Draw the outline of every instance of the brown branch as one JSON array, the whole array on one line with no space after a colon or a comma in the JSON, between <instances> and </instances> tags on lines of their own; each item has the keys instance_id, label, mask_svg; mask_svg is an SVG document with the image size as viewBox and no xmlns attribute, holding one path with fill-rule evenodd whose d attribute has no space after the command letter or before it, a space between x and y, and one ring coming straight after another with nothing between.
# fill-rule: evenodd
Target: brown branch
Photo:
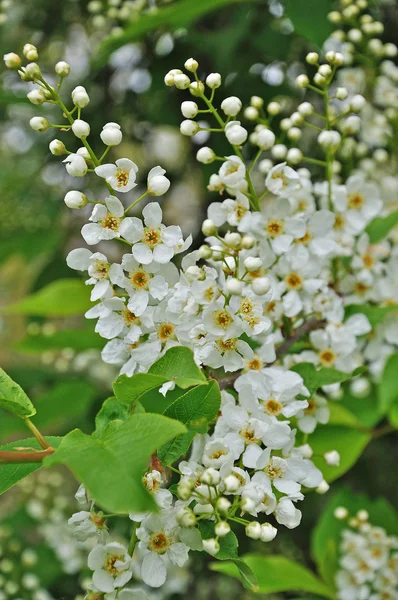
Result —
<instances>
[{"instance_id":1,"label":"brown branch","mask_svg":"<svg viewBox=\"0 0 398 600\"><path fill-rule=\"evenodd\" d=\"M17 463L21 464L30 463L40 463L47 456L52 455L55 451L55 449L51 447L47 448L47 449L39 451L0 451L0 464L13 464Z\"/></svg>"},{"instance_id":2,"label":"brown branch","mask_svg":"<svg viewBox=\"0 0 398 600\"><path fill-rule=\"evenodd\" d=\"M314 318L311 318L300 327L296 329L293 335L285 339L275 350L276 355L276 359L273 364L286 354L295 343L312 331L319 329L325 326L325 321ZM236 380L241 375L241 371L238 371L227 377L219 380L218 381L220 389L224 389L231 388Z\"/></svg>"}]
</instances>

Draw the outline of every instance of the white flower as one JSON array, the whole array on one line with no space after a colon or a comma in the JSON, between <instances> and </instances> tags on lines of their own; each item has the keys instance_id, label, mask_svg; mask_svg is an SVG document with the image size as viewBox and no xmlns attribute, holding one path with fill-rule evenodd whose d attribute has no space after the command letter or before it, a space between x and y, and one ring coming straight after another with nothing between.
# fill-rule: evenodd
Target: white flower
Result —
<instances>
[{"instance_id":1,"label":"white flower","mask_svg":"<svg viewBox=\"0 0 398 600\"><path fill-rule=\"evenodd\" d=\"M81 155L77 154L70 154L65 158L63 162L65 163L66 169L69 175L76 177L83 177L87 172L87 165L85 159Z\"/></svg>"},{"instance_id":2,"label":"white flower","mask_svg":"<svg viewBox=\"0 0 398 600\"><path fill-rule=\"evenodd\" d=\"M180 529L177 524L173 513L167 510L157 515L151 515L144 519L140 528L138 528L136 533L139 540L138 549L145 554L141 566L141 577L146 584L152 587L160 587L166 581L167 571L167 558L171 563L182 567L188 559L189 546L179 541L179 535Z\"/></svg>"},{"instance_id":3,"label":"white flower","mask_svg":"<svg viewBox=\"0 0 398 600\"><path fill-rule=\"evenodd\" d=\"M108 146L115 146L121 143L122 139L122 133L121 128L119 124L112 122L110 122L105 124L100 134L100 137L104 144Z\"/></svg>"},{"instance_id":4,"label":"white flower","mask_svg":"<svg viewBox=\"0 0 398 600\"><path fill-rule=\"evenodd\" d=\"M274 133L270 130L264 127L257 132L256 137L256 144L263 150L267 150L271 148L275 143L275 137Z\"/></svg>"},{"instance_id":5,"label":"white flower","mask_svg":"<svg viewBox=\"0 0 398 600\"><path fill-rule=\"evenodd\" d=\"M82 542L86 541L89 537L100 535L100 533L106 533L106 526L104 521L100 515L86 511L81 511L77 513L74 513L68 521L68 524L77 540Z\"/></svg>"},{"instance_id":6,"label":"white flower","mask_svg":"<svg viewBox=\"0 0 398 600\"><path fill-rule=\"evenodd\" d=\"M88 557L88 566L93 572L93 582L96 588L102 592L112 592L116 589L122 587L131 579L132 575L131 567L132 565L132 560L124 546L116 542L113 542L105 545L97 545L90 553Z\"/></svg>"},{"instance_id":7,"label":"white flower","mask_svg":"<svg viewBox=\"0 0 398 600\"><path fill-rule=\"evenodd\" d=\"M169 179L164 176L166 172L162 167L156 166L149 171L147 182L147 189L149 194L156 196L160 196L166 193L170 187L170 183Z\"/></svg>"},{"instance_id":8,"label":"white flower","mask_svg":"<svg viewBox=\"0 0 398 600\"><path fill-rule=\"evenodd\" d=\"M228 141L233 145L238 145L238 146L242 144L246 141L248 134L247 130L241 126L240 121L230 121L225 128L225 134Z\"/></svg>"},{"instance_id":9,"label":"white flower","mask_svg":"<svg viewBox=\"0 0 398 600\"><path fill-rule=\"evenodd\" d=\"M95 168L95 171L97 175L105 179L108 184L116 191L125 193L131 190L137 185L135 182L138 169L137 165L132 161L126 158L121 158L116 161L116 164L107 164L101 165Z\"/></svg>"},{"instance_id":10,"label":"white flower","mask_svg":"<svg viewBox=\"0 0 398 600\"><path fill-rule=\"evenodd\" d=\"M297 190L300 184L300 177L296 171L295 171L284 162L276 165L269 171L265 183L266 187L274 194L279 196L281 195L285 195L289 192Z\"/></svg>"},{"instance_id":11,"label":"white flower","mask_svg":"<svg viewBox=\"0 0 398 600\"><path fill-rule=\"evenodd\" d=\"M298 428L305 433L311 434L315 429L318 423L325 424L329 421L330 411L327 400L323 397L318 395L313 395L308 401L308 407L296 414Z\"/></svg>"},{"instance_id":12,"label":"white flower","mask_svg":"<svg viewBox=\"0 0 398 600\"><path fill-rule=\"evenodd\" d=\"M182 233L180 227L176 226L171 226L167 227L162 224L162 210L157 202L153 202L146 205L142 212L144 219L145 226L141 220L135 217L129 218L124 231L124 236L129 242L133 243L132 253L137 262L145 265L149 265L154 261L161 264L165 264L169 262L177 251L179 245L182 241Z\"/></svg>"},{"instance_id":13,"label":"white flower","mask_svg":"<svg viewBox=\"0 0 398 600\"><path fill-rule=\"evenodd\" d=\"M84 225L82 229L82 235L87 244L92 245L99 243L102 240L108 240L120 237L127 229L129 219L123 220L124 212L124 208L119 199L114 196L109 196L105 201L105 206L102 204L96 204L89 219L92 223Z\"/></svg>"},{"instance_id":14,"label":"white flower","mask_svg":"<svg viewBox=\"0 0 398 600\"><path fill-rule=\"evenodd\" d=\"M373 183L366 182L363 175L361 174L349 177L345 186L339 186L334 196L334 205L337 210L344 213L347 221L353 228L357 232L363 230L370 221L381 212L383 204L377 186Z\"/></svg>"},{"instance_id":15,"label":"white flower","mask_svg":"<svg viewBox=\"0 0 398 600\"><path fill-rule=\"evenodd\" d=\"M87 285L94 285L91 295L91 300L94 301L109 295L111 286L109 279L109 271L111 266L106 256L101 253L93 253L89 250L85 248L78 248L71 251L68 255L66 261L68 266L73 269L83 271L87 270L90 276L90 277L86 282Z\"/></svg>"},{"instance_id":16,"label":"white flower","mask_svg":"<svg viewBox=\"0 0 398 600\"><path fill-rule=\"evenodd\" d=\"M233 155L226 157L227 159L222 165L219 171L219 176L222 183L229 188L239 187L241 183L245 178L246 171L245 166L242 160L238 156Z\"/></svg>"}]
</instances>

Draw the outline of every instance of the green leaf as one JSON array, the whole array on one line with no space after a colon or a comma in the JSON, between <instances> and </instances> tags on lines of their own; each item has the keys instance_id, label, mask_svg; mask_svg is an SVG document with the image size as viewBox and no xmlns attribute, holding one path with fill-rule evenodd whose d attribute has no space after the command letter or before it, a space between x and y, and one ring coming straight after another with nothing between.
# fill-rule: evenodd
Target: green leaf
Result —
<instances>
[{"instance_id":1,"label":"green leaf","mask_svg":"<svg viewBox=\"0 0 398 600\"><path fill-rule=\"evenodd\" d=\"M222 560L238 559L238 540L235 534L231 530L227 535L222 537L218 539L220 546L220 550L215 557L219 560L224 561ZM201 521L198 526L202 539L206 539L215 538L216 536L214 527L214 523L209 521Z\"/></svg>"},{"instance_id":2,"label":"green leaf","mask_svg":"<svg viewBox=\"0 0 398 600\"><path fill-rule=\"evenodd\" d=\"M163 29L174 31L180 28L185 28L201 17L217 9L230 4L235 4L245 0L200 0L200 2L194 2L191 0L180 0L179 2L160 8L153 12L141 15L139 19L134 21L127 27L121 35L110 37L103 42L100 47L97 56L96 65L101 66L105 64L112 53L119 48L124 45L141 39L149 33Z\"/></svg>"},{"instance_id":3,"label":"green leaf","mask_svg":"<svg viewBox=\"0 0 398 600\"><path fill-rule=\"evenodd\" d=\"M116 421L120 424L126 421L130 415L130 409L126 405L121 403L114 397L110 397L104 401L102 407L96 416L95 421L96 428L95 431L95 437L101 437L111 421Z\"/></svg>"},{"instance_id":4,"label":"green leaf","mask_svg":"<svg viewBox=\"0 0 398 600\"><path fill-rule=\"evenodd\" d=\"M197 386L179 397L168 407L164 413L165 416L175 419L185 424L189 431L186 435L181 438L177 438L169 442L159 450L159 458L168 465L178 459L181 455L187 451L195 433L207 433L208 423L214 419L218 413L221 401L220 391L216 381L212 381L205 385Z\"/></svg>"},{"instance_id":5,"label":"green leaf","mask_svg":"<svg viewBox=\"0 0 398 600\"><path fill-rule=\"evenodd\" d=\"M35 335L29 335L15 345L17 351L34 354L50 350L61 350L66 348L70 348L76 351L82 351L92 349L101 349L104 345L104 339L99 336L92 328L86 327L78 329L66 329L57 331L51 336L41 334Z\"/></svg>"},{"instance_id":6,"label":"green leaf","mask_svg":"<svg viewBox=\"0 0 398 600\"><path fill-rule=\"evenodd\" d=\"M330 425L341 425L349 427L361 427L361 423L355 415L349 410L339 401L332 401L334 400L328 402L328 406L330 410L330 415L328 423Z\"/></svg>"},{"instance_id":7,"label":"green leaf","mask_svg":"<svg viewBox=\"0 0 398 600\"><path fill-rule=\"evenodd\" d=\"M397 429L398 429L398 401L395 401L393 405L390 408L388 412L388 419L391 425Z\"/></svg>"},{"instance_id":8,"label":"green leaf","mask_svg":"<svg viewBox=\"0 0 398 600\"><path fill-rule=\"evenodd\" d=\"M177 346L171 348L160 358L152 365L148 372L152 374L163 376L166 381L174 381L178 387L185 389L197 385L203 384L207 382L206 377L201 369L197 365L194 360L194 355L191 349L181 346Z\"/></svg>"},{"instance_id":9,"label":"green leaf","mask_svg":"<svg viewBox=\"0 0 398 600\"><path fill-rule=\"evenodd\" d=\"M302 36L319 47L321 47L332 31L332 27L327 18L327 14L332 10L332 4L331 0L286 0L285 5L287 15L293 23L296 33Z\"/></svg>"},{"instance_id":10,"label":"green leaf","mask_svg":"<svg viewBox=\"0 0 398 600\"><path fill-rule=\"evenodd\" d=\"M386 238L389 233L398 223L398 209L385 217L377 217L371 221L368 225L365 230L368 234L370 243L374 244L381 241Z\"/></svg>"},{"instance_id":11,"label":"green leaf","mask_svg":"<svg viewBox=\"0 0 398 600\"><path fill-rule=\"evenodd\" d=\"M114 393L117 399L124 404L131 405L140 399L143 395L152 390L156 390L168 380L159 375L144 373L140 373L128 378L125 374L119 376L113 384ZM163 398L159 392L157 392L161 398Z\"/></svg>"},{"instance_id":12,"label":"green leaf","mask_svg":"<svg viewBox=\"0 0 398 600\"><path fill-rule=\"evenodd\" d=\"M16 464L0 464L0 494L2 494L21 480L32 473L38 470L42 467L42 463L26 463ZM43 450L34 437L21 440L17 440L7 444L0 446L0 451L12 451L16 448L33 448L36 450ZM60 437L46 437L47 442L53 447L57 448L63 439Z\"/></svg>"},{"instance_id":13,"label":"green leaf","mask_svg":"<svg viewBox=\"0 0 398 600\"><path fill-rule=\"evenodd\" d=\"M314 450L313 462L322 472L325 479L329 482L333 481L342 475L354 465L371 439L370 433L360 430L341 426L329 425L319 425L314 432L309 437L308 442ZM330 450L337 450L340 455L340 466L328 466L322 456Z\"/></svg>"},{"instance_id":14,"label":"green leaf","mask_svg":"<svg viewBox=\"0 0 398 600\"><path fill-rule=\"evenodd\" d=\"M341 383L350 379L366 370L364 367L360 367L351 373L346 373L333 368L322 368L318 370L316 368L312 363L300 363L293 366L291 369L301 375L304 381L304 384L312 394L322 387L328 385L336 383Z\"/></svg>"},{"instance_id":15,"label":"green leaf","mask_svg":"<svg viewBox=\"0 0 398 600\"><path fill-rule=\"evenodd\" d=\"M385 365L378 390L378 399L380 411L384 416L398 398L398 352L389 357Z\"/></svg>"},{"instance_id":16,"label":"green leaf","mask_svg":"<svg viewBox=\"0 0 398 600\"><path fill-rule=\"evenodd\" d=\"M77 279L59 279L54 281L32 294L13 304L8 305L4 311L9 314L23 314L52 317L60 317L72 315L82 314L92 306L90 299L90 290L83 282Z\"/></svg>"},{"instance_id":17,"label":"green leaf","mask_svg":"<svg viewBox=\"0 0 398 600\"><path fill-rule=\"evenodd\" d=\"M15 382L0 368L0 406L6 410L19 417L24 418L30 417L36 414L36 410L32 403L21 387Z\"/></svg>"},{"instance_id":18,"label":"green leaf","mask_svg":"<svg viewBox=\"0 0 398 600\"><path fill-rule=\"evenodd\" d=\"M242 583L245 588L253 592L259 592L259 586L257 578L253 572L247 564L241 559L233 559L232 562L237 568L239 572L240 578Z\"/></svg>"},{"instance_id":19,"label":"green leaf","mask_svg":"<svg viewBox=\"0 0 398 600\"><path fill-rule=\"evenodd\" d=\"M372 386L369 394L364 397L359 397L352 395L348 389L344 389L344 395L340 402L343 406L356 416L360 423L366 427L370 428L375 426L380 420L382 416L379 411L376 389Z\"/></svg>"},{"instance_id":20,"label":"green leaf","mask_svg":"<svg viewBox=\"0 0 398 600\"><path fill-rule=\"evenodd\" d=\"M338 506L345 506L351 515L355 515L358 510L365 509L369 512L371 524L385 528L389 534L398 535L398 516L393 507L383 498L372 500L362 494L355 494L350 488L343 488L330 497L327 507L323 511L312 533L311 540L311 554L320 572L327 571L329 579L337 570L342 531L347 527L346 522L335 518L334 511Z\"/></svg>"},{"instance_id":21,"label":"green leaf","mask_svg":"<svg viewBox=\"0 0 398 600\"><path fill-rule=\"evenodd\" d=\"M266 556L258 554L248 554L243 557L244 561L251 570L258 581L258 589L259 593L269 593L291 591L302 591L311 592L325 598L334 598L332 590L309 570L303 566L288 559L282 556ZM237 566L232 562L225 562L221 563L211 563L211 569L234 577L239 577L239 572Z\"/></svg>"},{"instance_id":22,"label":"green leaf","mask_svg":"<svg viewBox=\"0 0 398 600\"><path fill-rule=\"evenodd\" d=\"M184 425L160 415L146 413L131 416L128 420L116 428L111 427L104 431L101 439L95 439L75 429L65 437L60 446L53 455L45 459L44 465L66 464L85 486L92 497L107 511L121 513L126 513L131 511L142 512L148 510L156 510L156 504L152 497L142 485L142 477L150 457L158 447L177 435L186 432Z\"/></svg>"},{"instance_id":23,"label":"green leaf","mask_svg":"<svg viewBox=\"0 0 398 600\"><path fill-rule=\"evenodd\" d=\"M381 307L379 306L374 306L367 304L361 305L350 305L346 306L345 311L345 319L352 315L360 313L365 315L368 319L371 326L374 328L385 320L385 319L389 314L398 310L398 306L397 305Z\"/></svg>"}]
</instances>

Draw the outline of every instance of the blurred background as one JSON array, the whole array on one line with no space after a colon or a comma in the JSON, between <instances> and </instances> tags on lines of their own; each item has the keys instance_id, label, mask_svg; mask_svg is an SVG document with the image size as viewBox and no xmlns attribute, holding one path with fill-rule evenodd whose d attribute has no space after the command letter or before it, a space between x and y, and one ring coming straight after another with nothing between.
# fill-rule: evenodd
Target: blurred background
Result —
<instances>
[{"instance_id":1,"label":"blurred background","mask_svg":"<svg viewBox=\"0 0 398 600\"><path fill-rule=\"evenodd\" d=\"M123 126L123 143L113 151L112 159L127 156L139 165L143 188L148 170L159 163L167 170L173 186L161 200L166 224L179 224L185 235L193 233L195 248L201 243L200 225L211 198L205 189L212 169L194 161L197 147L206 143L207 132L201 132L192 141L179 134L181 92L166 87L162 79L168 70L181 67L191 55L199 61L201 72L221 72L225 85L223 94L240 96L245 106L254 93L267 101L279 99L287 113L299 96L293 84L309 48L320 47L330 32L326 16L334 4L329 0L173 0L64 0L1 0L0 5L0 52L20 52L27 41L38 46L42 73L51 80L54 63L65 59L71 66L71 75L64 81L64 99L76 85L84 85L92 99L83 116L91 125L91 139L96 140L105 122L114 121ZM62 435L75 426L90 434L97 410L111 391L111 383L117 373L100 360L102 341L82 315L91 304L81 279L65 265L66 253L81 245L80 231L88 212L68 210L63 203L64 193L82 183L68 176L60 160L47 150L53 132L38 134L28 126L31 116L54 114L51 109L33 106L26 100L26 86L15 73L3 69L0 76L0 365L24 388L39 410L36 423L46 435ZM71 539L64 524L76 507L73 496L77 484L62 471L41 471L4 495L0 503L0 598L44 600L76 597L81 591L87 549ZM372 443L352 470L341 481L372 496L376 492L397 505L397 482L393 438L385 437ZM253 598L234 580L210 573L201 578L202 558L174 577L154 598ZM271 549L311 566L308 538L328 498L311 494L305 499L304 525L292 532L280 532ZM397 43L398 13L396 1L378 1L373 6L386 25L385 40ZM0 439L2 444L27 434L14 417L0 414ZM37 575L40 585L20 586L25 573ZM121 249L106 242L107 257L117 261ZM100 182L88 177L91 197L100 191ZM71 305L59 307L56 299L68 293ZM223 142L215 139L213 147L218 154L223 154Z\"/></svg>"}]
</instances>

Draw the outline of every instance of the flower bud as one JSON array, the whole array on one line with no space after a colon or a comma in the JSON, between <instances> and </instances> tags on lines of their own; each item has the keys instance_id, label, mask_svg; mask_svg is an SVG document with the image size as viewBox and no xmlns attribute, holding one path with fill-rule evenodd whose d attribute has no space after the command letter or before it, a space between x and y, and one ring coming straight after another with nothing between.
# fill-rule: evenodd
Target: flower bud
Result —
<instances>
[{"instance_id":1,"label":"flower bud","mask_svg":"<svg viewBox=\"0 0 398 600\"><path fill-rule=\"evenodd\" d=\"M29 62L24 69L24 70L27 76L33 81L41 77L41 71L37 63L33 62Z\"/></svg>"},{"instance_id":2,"label":"flower bud","mask_svg":"<svg viewBox=\"0 0 398 600\"><path fill-rule=\"evenodd\" d=\"M205 245L202 245L198 250L199 257L206 260L210 259L212 255L212 252L209 246Z\"/></svg>"},{"instance_id":3,"label":"flower bud","mask_svg":"<svg viewBox=\"0 0 398 600\"><path fill-rule=\"evenodd\" d=\"M203 164L209 164L213 162L215 160L216 156L214 152L211 148L207 147L203 147L198 150L196 157L197 161Z\"/></svg>"},{"instance_id":4,"label":"flower bud","mask_svg":"<svg viewBox=\"0 0 398 600\"><path fill-rule=\"evenodd\" d=\"M319 67L318 72L320 74L324 77L327 78L331 76L332 70L329 64L324 64Z\"/></svg>"},{"instance_id":5,"label":"flower bud","mask_svg":"<svg viewBox=\"0 0 398 600\"><path fill-rule=\"evenodd\" d=\"M174 85L174 79L177 74L182 74L182 71L179 69L172 69L165 75L164 79L164 83L168 86L170 87Z\"/></svg>"},{"instance_id":6,"label":"flower bud","mask_svg":"<svg viewBox=\"0 0 398 600\"><path fill-rule=\"evenodd\" d=\"M185 501L189 499L191 496L193 488L195 484L195 482L190 480L184 479L182 479L179 483L177 487L177 494L180 499Z\"/></svg>"},{"instance_id":7,"label":"flower bud","mask_svg":"<svg viewBox=\"0 0 398 600\"><path fill-rule=\"evenodd\" d=\"M252 289L255 294L260 296L265 294L269 291L270 287L270 283L268 278L266 277L261 277L253 280L252 285Z\"/></svg>"},{"instance_id":8,"label":"flower bud","mask_svg":"<svg viewBox=\"0 0 398 600\"><path fill-rule=\"evenodd\" d=\"M207 485L217 485L220 481L221 477L219 471L213 468L208 468L201 474L200 479L201 482Z\"/></svg>"},{"instance_id":9,"label":"flower bud","mask_svg":"<svg viewBox=\"0 0 398 600\"><path fill-rule=\"evenodd\" d=\"M174 75L174 84L178 89L183 90L187 89L190 85L191 81L187 75L183 73L179 74Z\"/></svg>"},{"instance_id":10,"label":"flower bud","mask_svg":"<svg viewBox=\"0 0 398 600\"><path fill-rule=\"evenodd\" d=\"M287 153L287 154L286 158L288 163L295 165L299 164L302 160L303 159L303 155L300 149L296 148L290 148Z\"/></svg>"},{"instance_id":11,"label":"flower bud","mask_svg":"<svg viewBox=\"0 0 398 600\"><path fill-rule=\"evenodd\" d=\"M252 512L255 508L256 505L254 500L248 496L244 497L243 497L240 503L240 506L243 512Z\"/></svg>"},{"instance_id":12,"label":"flower bud","mask_svg":"<svg viewBox=\"0 0 398 600\"><path fill-rule=\"evenodd\" d=\"M198 113L198 106L195 102L191 101L184 101L181 105L181 112L184 117L188 119L193 119Z\"/></svg>"},{"instance_id":13,"label":"flower bud","mask_svg":"<svg viewBox=\"0 0 398 600\"><path fill-rule=\"evenodd\" d=\"M215 526L215 532L217 536L222 537L226 536L231 530L231 528L227 521L219 521Z\"/></svg>"},{"instance_id":14,"label":"flower bud","mask_svg":"<svg viewBox=\"0 0 398 600\"><path fill-rule=\"evenodd\" d=\"M74 105L80 108L85 108L88 104L90 101L90 99L85 88L82 86L78 86L72 90L71 94Z\"/></svg>"},{"instance_id":15,"label":"flower bud","mask_svg":"<svg viewBox=\"0 0 398 600\"><path fill-rule=\"evenodd\" d=\"M324 480L322 480L320 484L318 486L315 491L319 494L321 495L326 494L330 487L328 483Z\"/></svg>"},{"instance_id":16,"label":"flower bud","mask_svg":"<svg viewBox=\"0 0 398 600\"><path fill-rule=\"evenodd\" d=\"M220 546L216 539L212 538L204 540L203 541L203 549L208 553L213 556L215 556L220 550Z\"/></svg>"},{"instance_id":17,"label":"flower bud","mask_svg":"<svg viewBox=\"0 0 398 600\"><path fill-rule=\"evenodd\" d=\"M227 492L235 493L241 486L241 482L235 475L231 474L224 479L224 485Z\"/></svg>"},{"instance_id":18,"label":"flower bud","mask_svg":"<svg viewBox=\"0 0 398 600\"><path fill-rule=\"evenodd\" d=\"M312 104L308 102L302 102L298 107L298 112L304 117L308 117L312 115L314 111L314 108Z\"/></svg>"},{"instance_id":19,"label":"flower bud","mask_svg":"<svg viewBox=\"0 0 398 600\"><path fill-rule=\"evenodd\" d=\"M252 106L248 106L244 111L244 117L248 120L255 120L258 118L259 114L258 110L254 107Z\"/></svg>"},{"instance_id":20,"label":"flower bud","mask_svg":"<svg viewBox=\"0 0 398 600\"><path fill-rule=\"evenodd\" d=\"M188 136L192 136L196 134L199 130L199 126L198 123L192 120L187 119L187 120L182 121L180 125L180 131L183 135Z\"/></svg>"},{"instance_id":21,"label":"flower bud","mask_svg":"<svg viewBox=\"0 0 398 600\"><path fill-rule=\"evenodd\" d=\"M207 76L206 81L207 86L212 89L215 89L221 86L221 75L218 73L212 73Z\"/></svg>"},{"instance_id":22,"label":"flower bud","mask_svg":"<svg viewBox=\"0 0 398 600\"><path fill-rule=\"evenodd\" d=\"M260 539L261 533L261 526L260 522L252 521L245 527L245 532L248 538L255 539L255 540Z\"/></svg>"},{"instance_id":23,"label":"flower bud","mask_svg":"<svg viewBox=\"0 0 398 600\"><path fill-rule=\"evenodd\" d=\"M90 133L90 126L87 122L82 120L83 119L76 119L72 126L72 130L76 137L80 139L86 138Z\"/></svg>"},{"instance_id":24,"label":"flower bud","mask_svg":"<svg viewBox=\"0 0 398 600\"><path fill-rule=\"evenodd\" d=\"M69 64L64 61L60 61L56 63L55 68L55 72L61 77L66 77L70 74L71 68Z\"/></svg>"},{"instance_id":25,"label":"flower bud","mask_svg":"<svg viewBox=\"0 0 398 600\"><path fill-rule=\"evenodd\" d=\"M217 231L217 229L214 223L211 219L205 219L202 224L202 232L205 236L209 236L214 235Z\"/></svg>"},{"instance_id":26,"label":"flower bud","mask_svg":"<svg viewBox=\"0 0 398 600\"><path fill-rule=\"evenodd\" d=\"M268 173L272 168L274 165L274 163L269 159L262 159L258 165L258 170L263 174L268 174Z\"/></svg>"},{"instance_id":27,"label":"flower bud","mask_svg":"<svg viewBox=\"0 0 398 600\"><path fill-rule=\"evenodd\" d=\"M325 85L326 83L326 78L319 72L315 74L314 79L314 83L319 86L321 87Z\"/></svg>"},{"instance_id":28,"label":"flower bud","mask_svg":"<svg viewBox=\"0 0 398 600\"><path fill-rule=\"evenodd\" d=\"M271 153L273 157L274 158L278 160L283 160L286 158L287 152L287 147L283 144L277 144L272 148Z\"/></svg>"},{"instance_id":29,"label":"flower bud","mask_svg":"<svg viewBox=\"0 0 398 600\"><path fill-rule=\"evenodd\" d=\"M181 527L187 528L191 528L195 526L197 522L197 519L195 515L192 510L187 507L184 507L179 510L176 516L177 521Z\"/></svg>"},{"instance_id":30,"label":"flower bud","mask_svg":"<svg viewBox=\"0 0 398 600\"><path fill-rule=\"evenodd\" d=\"M241 281L235 278L229 278L226 283L226 289L228 293L228 294L233 295L239 296L241 295L243 291L244 283Z\"/></svg>"},{"instance_id":31,"label":"flower bud","mask_svg":"<svg viewBox=\"0 0 398 600\"><path fill-rule=\"evenodd\" d=\"M192 58L189 58L189 59L185 61L184 65L187 70L191 72L195 72L198 69L199 65L198 61Z\"/></svg>"},{"instance_id":32,"label":"flower bud","mask_svg":"<svg viewBox=\"0 0 398 600\"><path fill-rule=\"evenodd\" d=\"M50 126L50 124L46 118L42 117L34 117L30 119L30 125L33 130L41 132L45 132Z\"/></svg>"},{"instance_id":33,"label":"flower bud","mask_svg":"<svg viewBox=\"0 0 398 600\"><path fill-rule=\"evenodd\" d=\"M81 155L77 154L72 154L67 156L67 158L63 161L65 164L67 172L72 176L79 177L83 177L87 172L87 165L85 159Z\"/></svg>"},{"instance_id":34,"label":"flower bud","mask_svg":"<svg viewBox=\"0 0 398 600\"><path fill-rule=\"evenodd\" d=\"M281 111L281 105L277 102L273 101L269 103L267 107L267 111L271 116L275 116L279 114Z\"/></svg>"},{"instance_id":35,"label":"flower bud","mask_svg":"<svg viewBox=\"0 0 398 600\"><path fill-rule=\"evenodd\" d=\"M87 203L87 197L82 192L78 191L69 191L64 198L65 203L68 208L75 209L82 209Z\"/></svg>"},{"instance_id":36,"label":"flower bud","mask_svg":"<svg viewBox=\"0 0 398 600\"><path fill-rule=\"evenodd\" d=\"M324 130L318 137L318 142L324 149L329 150L335 151L339 147L341 140L341 136L337 131L331 130Z\"/></svg>"},{"instance_id":37,"label":"flower bud","mask_svg":"<svg viewBox=\"0 0 398 600\"><path fill-rule=\"evenodd\" d=\"M340 506L341 507L336 507L336 509L334 511L334 516L339 520L345 520L348 516L349 513L348 512L347 508Z\"/></svg>"},{"instance_id":38,"label":"flower bud","mask_svg":"<svg viewBox=\"0 0 398 600\"><path fill-rule=\"evenodd\" d=\"M336 450L332 450L332 451L327 452L324 454L324 458L326 462L329 466L339 466L340 462L340 454Z\"/></svg>"},{"instance_id":39,"label":"flower bud","mask_svg":"<svg viewBox=\"0 0 398 600\"><path fill-rule=\"evenodd\" d=\"M226 497L222 496L217 500L216 504L217 510L221 513L227 513L229 509L232 505L230 501L226 498Z\"/></svg>"},{"instance_id":40,"label":"flower bud","mask_svg":"<svg viewBox=\"0 0 398 600\"><path fill-rule=\"evenodd\" d=\"M365 99L362 95L358 94L352 97L350 101L350 107L353 112L359 112L364 108L366 104L366 100Z\"/></svg>"},{"instance_id":41,"label":"flower bud","mask_svg":"<svg viewBox=\"0 0 398 600\"><path fill-rule=\"evenodd\" d=\"M21 65L22 62L20 56L15 53L6 53L3 58L6 66L6 67L10 69L19 69Z\"/></svg>"},{"instance_id":42,"label":"flower bud","mask_svg":"<svg viewBox=\"0 0 398 600\"><path fill-rule=\"evenodd\" d=\"M44 104L42 103L46 101L46 99L45 95L42 89L32 89L27 95L27 97L31 103L35 105L39 105Z\"/></svg>"},{"instance_id":43,"label":"flower bud","mask_svg":"<svg viewBox=\"0 0 398 600\"><path fill-rule=\"evenodd\" d=\"M242 237L241 245L243 249L250 249L254 247L255 243L255 239L251 236L250 235L246 235Z\"/></svg>"},{"instance_id":44,"label":"flower bud","mask_svg":"<svg viewBox=\"0 0 398 600\"><path fill-rule=\"evenodd\" d=\"M267 150L274 146L275 142L275 137L274 133L270 130L266 128L262 128L257 134L257 144L261 150Z\"/></svg>"},{"instance_id":45,"label":"flower bud","mask_svg":"<svg viewBox=\"0 0 398 600\"><path fill-rule=\"evenodd\" d=\"M237 248L241 245L241 235L237 232L229 232L224 236L224 240L227 245L231 247L236 249Z\"/></svg>"},{"instance_id":46,"label":"flower bud","mask_svg":"<svg viewBox=\"0 0 398 600\"><path fill-rule=\"evenodd\" d=\"M319 55L315 52L311 52L307 54L306 58L306 62L309 64L314 65L318 63L319 59Z\"/></svg>"},{"instance_id":47,"label":"flower bud","mask_svg":"<svg viewBox=\"0 0 398 600\"><path fill-rule=\"evenodd\" d=\"M66 152L66 148L63 142L57 139L50 141L49 148L52 155L59 156L64 155Z\"/></svg>"},{"instance_id":48,"label":"flower bud","mask_svg":"<svg viewBox=\"0 0 398 600\"><path fill-rule=\"evenodd\" d=\"M269 523L265 523L261 525L261 532L260 537L261 541L265 542L269 542L273 540L276 537L278 530Z\"/></svg>"},{"instance_id":49,"label":"flower bud","mask_svg":"<svg viewBox=\"0 0 398 600\"><path fill-rule=\"evenodd\" d=\"M103 143L108 146L115 146L121 143L122 139L122 133L121 128L118 124L113 122L109 122L104 125L102 130L100 134L100 137Z\"/></svg>"},{"instance_id":50,"label":"flower bud","mask_svg":"<svg viewBox=\"0 0 398 600\"><path fill-rule=\"evenodd\" d=\"M305 74L300 74L296 79L296 83L297 87L302 88L306 88L309 84L309 79L307 75Z\"/></svg>"},{"instance_id":51,"label":"flower bud","mask_svg":"<svg viewBox=\"0 0 398 600\"><path fill-rule=\"evenodd\" d=\"M234 117L238 114L242 107L242 103L240 99L234 95L223 100L221 104L221 108L226 115Z\"/></svg>"},{"instance_id":52,"label":"flower bud","mask_svg":"<svg viewBox=\"0 0 398 600\"><path fill-rule=\"evenodd\" d=\"M204 93L204 84L200 81L195 81L190 84L189 88L192 95L197 97Z\"/></svg>"},{"instance_id":53,"label":"flower bud","mask_svg":"<svg viewBox=\"0 0 398 600\"><path fill-rule=\"evenodd\" d=\"M337 99L342 101L346 99L348 97L349 93L347 89L343 87L338 87L336 90L335 95Z\"/></svg>"},{"instance_id":54,"label":"flower bud","mask_svg":"<svg viewBox=\"0 0 398 600\"><path fill-rule=\"evenodd\" d=\"M244 261L244 265L245 267L248 272L253 272L257 271L261 268L262 264L262 262L261 258L255 257L247 257Z\"/></svg>"},{"instance_id":55,"label":"flower bud","mask_svg":"<svg viewBox=\"0 0 398 600\"><path fill-rule=\"evenodd\" d=\"M29 43L24 45L23 49L23 53L27 60L32 61L36 61L38 58L38 52L37 48L33 45Z\"/></svg>"},{"instance_id":56,"label":"flower bud","mask_svg":"<svg viewBox=\"0 0 398 600\"><path fill-rule=\"evenodd\" d=\"M238 145L238 146L242 144L246 141L248 134L247 130L241 126L239 121L231 121L226 125L225 130L225 134L229 142L233 145Z\"/></svg>"},{"instance_id":57,"label":"flower bud","mask_svg":"<svg viewBox=\"0 0 398 600\"><path fill-rule=\"evenodd\" d=\"M252 96L250 100L250 102L251 106L257 109L258 109L262 108L264 104L264 100L261 97L257 96Z\"/></svg>"}]
</instances>

